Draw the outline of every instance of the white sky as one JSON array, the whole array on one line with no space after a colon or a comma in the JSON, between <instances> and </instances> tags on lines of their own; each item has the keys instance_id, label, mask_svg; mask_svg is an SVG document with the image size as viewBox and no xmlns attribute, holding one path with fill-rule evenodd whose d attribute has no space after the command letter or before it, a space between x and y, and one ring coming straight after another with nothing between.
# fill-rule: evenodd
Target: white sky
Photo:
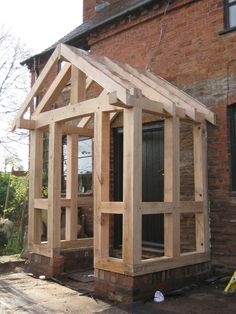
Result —
<instances>
[{"instance_id":1,"label":"white sky","mask_svg":"<svg viewBox=\"0 0 236 314\"><path fill-rule=\"evenodd\" d=\"M83 0L68 0L64 1L56 0L42 0L38 1L26 0L7 0L1 1L0 16L0 24L4 24L10 28L13 34L17 37L21 37L22 39L29 48L32 48L35 53L40 52L52 44L82 23L82 10Z\"/></svg>"},{"instance_id":2,"label":"white sky","mask_svg":"<svg viewBox=\"0 0 236 314\"><path fill-rule=\"evenodd\" d=\"M82 23L82 12L83 0L69 0L65 1L55 0L42 0L38 1L26 0L7 0L1 1L0 14L0 26L5 25L7 29L11 32L14 37L21 38L23 41L33 54L41 52ZM27 158L28 154L25 148L19 145L17 152L19 156L23 161L25 170L27 167ZM2 162L7 154L0 146L0 170L1 168ZM1 123L1 127L3 127L3 123Z\"/></svg>"}]
</instances>

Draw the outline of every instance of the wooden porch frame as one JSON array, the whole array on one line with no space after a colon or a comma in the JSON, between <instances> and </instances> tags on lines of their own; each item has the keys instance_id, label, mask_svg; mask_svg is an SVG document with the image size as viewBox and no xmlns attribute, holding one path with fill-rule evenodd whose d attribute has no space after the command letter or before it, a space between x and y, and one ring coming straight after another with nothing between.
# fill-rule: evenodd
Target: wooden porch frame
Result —
<instances>
[{"instance_id":1,"label":"wooden porch frame","mask_svg":"<svg viewBox=\"0 0 236 314\"><path fill-rule=\"evenodd\" d=\"M200 103L167 82L149 72L141 73L129 65L123 65L106 58L96 57L73 47L61 45L56 50L39 77L13 123L13 129L19 127L31 129L30 160L29 238L29 248L34 252L52 257L59 254L64 248L77 248L94 244L94 267L133 276L209 261L209 237L208 224L206 160L207 156L206 137L206 120L215 124L215 115ZM142 202L142 112L152 113L165 120L164 135L164 202ZM78 139L81 135L94 137L94 239L77 239L76 229L77 207L87 202L77 195L78 187L77 176L72 175L78 172ZM123 202L110 201L109 185L110 135L111 121L121 110L123 114L124 139L123 172ZM195 201L180 201L179 164L180 149L179 144L179 127L181 119L193 123L194 171ZM142 218L143 214L164 214L164 256L142 261L141 246ZM196 229L196 251L185 254L180 252L180 213L195 213ZM122 259L109 256L109 240L110 218L113 214L123 214L123 236ZM67 64L56 77L29 120L24 119L24 115L53 66L60 59L66 60ZM49 129L49 174L48 199L42 199L42 162L43 132ZM62 134L67 134L68 169L66 198L61 198L60 178ZM62 90L69 79L71 79L70 104L61 108L51 109L56 97ZM86 90L93 80L105 90L98 97L86 100ZM48 243L42 243L40 227L43 209L48 212ZM60 207L66 207L66 240L60 240ZM82 117L77 127L69 125L67 121ZM91 117L94 117L94 130L86 127Z\"/></svg>"}]
</instances>

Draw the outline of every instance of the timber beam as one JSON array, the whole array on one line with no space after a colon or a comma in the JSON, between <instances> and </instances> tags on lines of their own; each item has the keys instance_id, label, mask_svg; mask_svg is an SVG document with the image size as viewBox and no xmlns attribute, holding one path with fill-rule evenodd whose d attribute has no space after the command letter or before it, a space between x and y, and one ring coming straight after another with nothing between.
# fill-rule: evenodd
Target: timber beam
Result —
<instances>
[{"instance_id":1,"label":"timber beam","mask_svg":"<svg viewBox=\"0 0 236 314\"><path fill-rule=\"evenodd\" d=\"M18 119L16 122L16 128L23 129L33 130L36 129L36 121L34 120L26 119L20 118L22 119Z\"/></svg>"},{"instance_id":2,"label":"timber beam","mask_svg":"<svg viewBox=\"0 0 236 314\"><path fill-rule=\"evenodd\" d=\"M100 98L100 96L95 98L71 105L66 106L46 112L40 113L35 121L36 123L36 128L42 128L48 125L53 122L59 122L63 121L72 120L73 118L90 116L99 111L104 111L111 112L116 111L122 109L120 107L116 107L117 99L115 93L111 93Z\"/></svg>"},{"instance_id":3,"label":"timber beam","mask_svg":"<svg viewBox=\"0 0 236 314\"><path fill-rule=\"evenodd\" d=\"M78 127L66 124L65 123L62 127L62 134L68 134L66 135L77 134L81 136L92 137L94 136L94 134L93 129L85 128Z\"/></svg>"},{"instance_id":4,"label":"timber beam","mask_svg":"<svg viewBox=\"0 0 236 314\"><path fill-rule=\"evenodd\" d=\"M41 112L46 111L50 109L65 87L69 80L71 75L71 64L67 62L58 74L54 80L41 100L33 114L32 113L32 118L34 118L38 116Z\"/></svg>"}]
</instances>

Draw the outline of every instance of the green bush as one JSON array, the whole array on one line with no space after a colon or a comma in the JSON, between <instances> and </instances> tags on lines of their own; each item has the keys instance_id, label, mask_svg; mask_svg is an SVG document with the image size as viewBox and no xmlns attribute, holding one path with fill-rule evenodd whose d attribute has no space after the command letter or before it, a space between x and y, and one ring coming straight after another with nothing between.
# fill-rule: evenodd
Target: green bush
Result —
<instances>
[{"instance_id":1,"label":"green bush","mask_svg":"<svg viewBox=\"0 0 236 314\"><path fill-rule=\"evenodd\" d=\"M21 253L22 249L22 246L19 237L18 233L15 233L10 239L7 243L2 253L2 255L13 255Z\"/></svg>"},{"instance_id":2,"label":"green bush","mask_svg":"<svg viewBox=\"0 0 236 314\"><path fill-rule=\"evenodd\" d=\"M4 248L6 245L8 241L6 235L4 231L0 230L0 248Z\"/></svg>"},{"instance_id":3,"label":"green bush","mask_svg":"<svg viewBox=\"0 0 236 314\"><path fill-rule=\"evenodd\" d=\"M2 254L8 255L21 253L22 249L25 223L27 219L28 188L28 176L21 177L17 177L12 175L8 173L0 172L0 217L4 214L6 219L7 218L12 221L14 226L13 229L13 234L7 244L7 240L0 233L0 240L3 244L3 246L0 245L3 249ZM3 210L6 198L8 184L9 186L9 196L7 206L3 214Z\"/></svg>"}]
</instances>

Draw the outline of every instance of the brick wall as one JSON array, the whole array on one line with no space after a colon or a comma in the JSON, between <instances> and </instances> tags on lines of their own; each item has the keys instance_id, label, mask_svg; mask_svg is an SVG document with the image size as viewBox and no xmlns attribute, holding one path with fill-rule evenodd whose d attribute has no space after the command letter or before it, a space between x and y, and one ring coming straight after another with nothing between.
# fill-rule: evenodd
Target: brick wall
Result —
<instances>
[{"instance_id":1,"label":"brick wall","mask_svg":"<svg viewBox=\"0 0 236 314\"><path fill-rule=\"evenodd\" d=\"M193 1L176 1L167 8L163 3L162 7L157 6L150 10L144 10L121 19L110 25L105 27L90 38L91 51L95 54L104 55L116 60L130 64L140 69L149 69L173 83L201 101L217 114L217 127L208 125L208 171L211 229L212 258L214 262L229 269L234 267L236 260L236 243L235 239L236 233L236 199L231 192L226 109L227 105L236 102L235 88L236 84L235 65L231 60L235 59L236 51L236 32L219 34L224 29L223 0L209 0ZM226 87L229 80L229 88Z\"/></svg>"},{"instance_id":2,"label":"brick wall","mask_svg":"<svg viewBox=\"0 0 236 314\"><path fill-rule=\"evenodd\" d=\"M84 21L90 19L96 15L97 14L95 10L95 5L104 2L110 2L108 3L113 4L121 1L119 0L109 0L105 1L101 0L85 0L83 3L83 17Z\"/></svg>"},{"instance_id":3,"label":"brick wall","mask_svg":"<svg viewBox=\"0 0 236 314\"><path fill-rule=\"evenodd\" d=\"M155 273L132 277L125 275L102 270L95 269L95 288L96 294L102 297L124 303L132 302L141 299L149 298L154 295L155 291L159 290L165 293L171 290L177 289L184 286L207 278L211 268L210 263L203 263L195 265L187 266L176 269L172 269Z\"/></svg>"}]
</instances>

